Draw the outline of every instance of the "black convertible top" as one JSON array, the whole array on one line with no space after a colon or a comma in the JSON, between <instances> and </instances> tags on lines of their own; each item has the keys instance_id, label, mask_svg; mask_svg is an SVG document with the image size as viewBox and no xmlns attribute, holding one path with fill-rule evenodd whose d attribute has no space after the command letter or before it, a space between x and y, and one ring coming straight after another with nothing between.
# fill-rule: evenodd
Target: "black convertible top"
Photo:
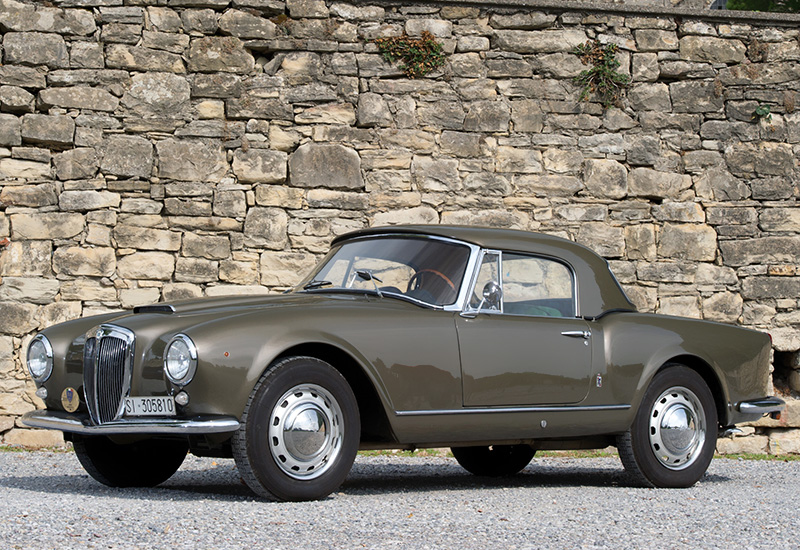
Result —
<instances>
[{"instance_id":1,"label":"black convertible top","mask_svg":"<svg viewBox=\"0 0 800 550\"><path fill-rule=\"evenodd\" d=\"M473 244L485 248L535 254L561 259L573 267L578 279L578 290L579 314L584 317L597 317L613 310L636 311L635 307L627 297L612 274L606 261L589 248L569 240L545 234L516 230L466 226L432 225L400 225L368 228L348 233L335 238L332 244L336 245L351 239L382 235L437 236Z\"/></svg>"}]
</instances>

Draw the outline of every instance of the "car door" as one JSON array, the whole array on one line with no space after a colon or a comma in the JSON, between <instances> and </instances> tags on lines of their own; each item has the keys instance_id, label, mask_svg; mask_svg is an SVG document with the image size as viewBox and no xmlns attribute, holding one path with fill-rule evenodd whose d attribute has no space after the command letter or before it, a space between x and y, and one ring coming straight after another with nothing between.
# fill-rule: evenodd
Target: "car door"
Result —
<instances>
[{"instance_id":1,"label":"car door","mask_svg":"<svg viewBox=\"0 0 800 550\"><path fill-rule=\"evenodd\" d=\"M470 301L462 315L456 319L462 372L463 402L466 407L522 406L550 404L573 404L582 401L589 392L591 373L591 331L587 322L577 317L577 286L573 270L567 264L552 258L495 251L484 251Z\"/></svg>"}]
</instances>

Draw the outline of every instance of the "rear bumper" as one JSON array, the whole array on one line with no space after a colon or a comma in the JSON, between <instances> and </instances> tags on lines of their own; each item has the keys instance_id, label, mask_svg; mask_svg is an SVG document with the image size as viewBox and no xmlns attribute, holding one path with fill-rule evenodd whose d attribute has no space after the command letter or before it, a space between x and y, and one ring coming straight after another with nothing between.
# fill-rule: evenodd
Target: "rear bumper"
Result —
<instances>
[{"instance_id":1,"label":"rear bumper","mask_svg":"<svg viewBox=\"0 0 800 550\"><path fill-rule=\"evenodd\" d=\"M741 423L757 421L766 415L768 415L773 418L778 418L781 412L785 407L785 403L782 399L775 397L765 397L761 398L743 401L736 403L730 409L729 426Z\"/></svg>"},{"instance_id":2,"label":"rear bumper","mask_svg":"<svg viewBox=\"0 0 800 550\"><path fill-rule=\"evenodd\" d=\"M141 418L120 420L99 425L93 425L89 419L57 411L38 410L24 414L21 422L30 427L59 430L65 432L93 435L130 434L154 434L193 435L235 432L241 424L235 417L219 416L199 417L191 419L161 418Z\"/></svg>"},{"instance_id":3,"label":"rear bumper","mask_svg":"<svg viewBox=\"0 0 800 550\"><path fill-rule=\"evenodd\" d=\"M785 407L785 403L782 399L775 397L765 397L760 399L744 401L737 404L738 411L744 414L758 415L762 416L766 414L773 414L781 412Z\"/></svg>"}]
</instances>

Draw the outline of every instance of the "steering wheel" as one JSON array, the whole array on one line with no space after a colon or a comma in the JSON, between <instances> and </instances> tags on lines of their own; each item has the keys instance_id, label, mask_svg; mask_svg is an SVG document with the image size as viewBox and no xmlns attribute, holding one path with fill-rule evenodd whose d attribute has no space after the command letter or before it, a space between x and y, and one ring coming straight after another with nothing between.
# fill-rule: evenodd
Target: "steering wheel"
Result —
<instances>
[{"instance_id":1,"label":"steering wheel","mask_svg":"<svg viewBox=\"0 0 800 550\"><path fill-rule=\"evenodd\" d=\"M432 269L423 269L416 272L409 280L406 291L407 292L419 287L415 286L419 282L418 280L422 274L427 273L431 273L437 276L443 280L450 288L454 292L456 292L456 288L452 281L448 277L442 273L436 270Z\"/></svg>"}]
</instances>

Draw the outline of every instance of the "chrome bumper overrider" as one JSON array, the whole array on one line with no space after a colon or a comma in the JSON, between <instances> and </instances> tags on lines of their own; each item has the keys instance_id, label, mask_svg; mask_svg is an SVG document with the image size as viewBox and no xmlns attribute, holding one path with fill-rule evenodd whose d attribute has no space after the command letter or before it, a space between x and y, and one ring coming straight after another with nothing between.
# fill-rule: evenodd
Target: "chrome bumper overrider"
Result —
<instances>
[{"instance_id":1,"label":"chrome bumper overrider","mask_svg":"<svg viewBox=\"0 0 800 550\"><path fill-rule=\"evenodd\" d=\"M38 410L24 414L21 422L30 427L51 429L74 433L98 435L115 434L162 434L185 435L235 432L239 427L239 422L235 417L220 416L198 417L190 420L167 418L145 418L127 419L110 422L99 425L92 424L88 418L81 419L69 414L45 410Z\"/></svg>"},{"instance_id":2,"label":"chrome bumper overrider","mask_svg":"<svg viewBox=\"0 0 800 550\"><path fill-rule=\"evenodd\" d=\"M737 406L737 408L741 413L748 414L758 415L773 414L781 412L785 408L785 403L782 399L775 397L765 397L759 399L740 402Z\"/></svg>"}]
</instances>

